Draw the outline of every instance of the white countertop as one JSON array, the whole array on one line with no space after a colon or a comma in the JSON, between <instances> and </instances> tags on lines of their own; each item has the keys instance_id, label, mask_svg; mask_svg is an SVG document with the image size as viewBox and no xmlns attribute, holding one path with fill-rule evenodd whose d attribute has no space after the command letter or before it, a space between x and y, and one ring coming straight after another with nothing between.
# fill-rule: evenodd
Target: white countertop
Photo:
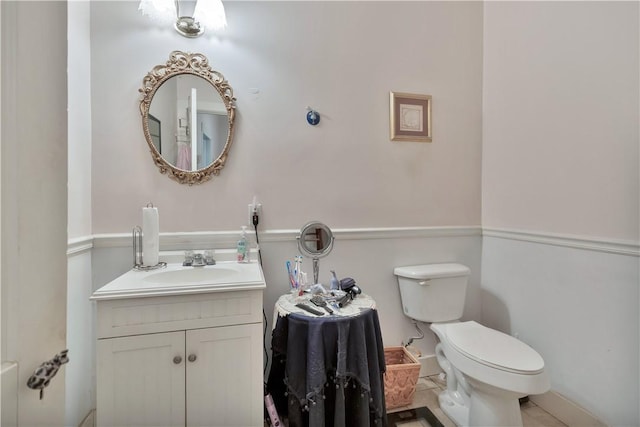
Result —
<instances>
[{"instance_id":1,"label":"white countertop","mask_svg":"<svg viewBox=\"0 0 640 427\"><path fill-rule=\"evenodd\" d=\"M185 267L178 263L170 263L164 268L146 271L141 271L132 269L95 291L89 299L94 300L104 300L143 297L150 297L174 295L185 295L198 293L240 291L262 289L267 288L261 266L256 262L243 264L232 261L224 261L212 266L194 267Z\"/></svg>"}]
</instances>

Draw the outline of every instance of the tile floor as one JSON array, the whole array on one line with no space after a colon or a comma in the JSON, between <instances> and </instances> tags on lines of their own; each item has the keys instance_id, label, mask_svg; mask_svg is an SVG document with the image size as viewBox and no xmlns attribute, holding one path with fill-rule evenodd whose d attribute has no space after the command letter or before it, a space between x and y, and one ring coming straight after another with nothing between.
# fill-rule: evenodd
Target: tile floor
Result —
<instances>
[{"instance_id":1,"label":"tile floor","mask_svg":"<svg viewBox=\"0 0 640 427\"><path fill-rule=\"evenodd\" d=\"M438 398L439 393L446 388L446 384L437 376L431 377L423 377L419 379L413 401L411 405L398 408L388 411L395 412L425 406L432 412L445 427L455 427L455 425L443 412L439 407ZM523 424L526 427L566 427L566 425L530 401L521 405Z\"/></svg>"},{"instance_id":2,"label":"tile floor","mask_svg":"<svg viewBox=\"0 0 640 427\"><path fill-rule=\"evenodd\" d=\"M418 381L412 404L390 410L389 413L426 406L438 419L442 423L444 427L456 427L454 423L446 416L439 406L438 397L439 393L446 388L446 383L437 376L421 377ZM529 401L521 405L523 423L524 427L568 427L566 425L532 402ZM286 418L283 422L285 427L289 427ZM265 427L269 427L269 423L265 422ZM407 423L407 427L411 427L412 423ZM421 426L423 424L415 424Z\"/></svg>"}]
</instances>

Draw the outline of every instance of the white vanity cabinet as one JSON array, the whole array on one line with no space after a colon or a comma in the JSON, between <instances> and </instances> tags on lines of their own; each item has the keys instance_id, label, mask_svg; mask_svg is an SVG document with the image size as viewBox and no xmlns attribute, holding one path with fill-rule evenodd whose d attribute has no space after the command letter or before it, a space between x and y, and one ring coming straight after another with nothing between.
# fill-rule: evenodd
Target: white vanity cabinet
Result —
<instances>
[{"instance_id":1,"label":"white vanity cabinet","mask_svg":"<svg viewBox=\"0 0 640 427\"><path fill-rule=\"evenodd\" d=\"M97 413L99 426L143 426L164 425L179 426L185 424L185 364L183 359L185 340L183 331L166 333L104 339L98 340L97 352L98 356L97 373ZM181 357L181 363L173 363L172 359Z\"/></svg>"},{"instance_id":2,"label":"white vanity cabinet","mask_svg":"<svg viewBox=\"0 0 640 427\"><path fill-rule=\"evenodd\" d=\"M97 303L98 322L97 331L97 427L154 426L236 426L243 427L263 425L263 344L262 283L231 291L225 290L208 292L201 288L194 292L138 295L134 292L128 296L96 292L92 297Z\"/></svg>"}]
</instances>

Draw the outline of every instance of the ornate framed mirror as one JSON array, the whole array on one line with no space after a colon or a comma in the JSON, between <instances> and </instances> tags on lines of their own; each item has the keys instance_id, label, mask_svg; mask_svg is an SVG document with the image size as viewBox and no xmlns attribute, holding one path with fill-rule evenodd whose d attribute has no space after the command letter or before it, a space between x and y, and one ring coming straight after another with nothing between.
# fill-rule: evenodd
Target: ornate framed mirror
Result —
<instances>
[{"instance_id":1,"label":"ornate framed mirror","mask_svg":"<svg viewBox=\"0 0 640 427\"><path fill-rule=\"evenodd\" d=\"M173 51L165 64L155 66L144 78L141 92L140 110L144 135L154 162L161 172L180 183L190 185L203 183L218 175L225 164L233 140L235 112L235 101L232 88L221 73L211 68L206 57L202 54Z\"/></svg>"}]
</instances>

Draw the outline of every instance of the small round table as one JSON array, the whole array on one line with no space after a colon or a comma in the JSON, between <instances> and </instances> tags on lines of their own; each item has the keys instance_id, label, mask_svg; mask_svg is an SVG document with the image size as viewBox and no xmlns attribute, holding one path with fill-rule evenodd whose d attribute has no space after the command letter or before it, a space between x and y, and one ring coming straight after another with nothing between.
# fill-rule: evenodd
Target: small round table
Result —
<instances>
[{"instance_id":1,"label":"small round table","mask_svg":"<svg viewBox=\"0 0 640 427\"><path fill-rule=\"evenodd\" d=\"M383 374L385 370L384 347L375 302L369 295L361 294L343 308L329 307L335 312L331 314L309 302L310 296L286 294L277 299L274 309L274 328L272 332L272 351L273 357L268 382L268 388L280 414L288 414L289 427L323 427L327 425L356 427L385 426L386 422ZM315 315L295 306L300 302L321 311L323 315Z\"/></svg>"}]
</instances>

